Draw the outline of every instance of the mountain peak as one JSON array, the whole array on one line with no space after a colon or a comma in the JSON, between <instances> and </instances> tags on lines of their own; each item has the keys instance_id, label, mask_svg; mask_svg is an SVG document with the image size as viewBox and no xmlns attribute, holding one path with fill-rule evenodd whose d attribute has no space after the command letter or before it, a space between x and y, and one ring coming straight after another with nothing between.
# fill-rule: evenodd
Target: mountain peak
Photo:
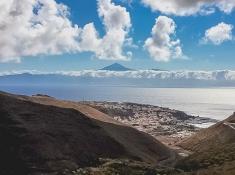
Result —
<instances>
[{"instance_id":1,"label":"mountain peak","mask_svg":"<svg viewBox=\"0 0 235 175\"><path fill-rule=\"evenodd\" d=\"M101 70L116 71L128 71L133 69L131 69L126 67L118 63L113 63L115 64L112 64L101 69Z\"/></svg>"}]
</instances>

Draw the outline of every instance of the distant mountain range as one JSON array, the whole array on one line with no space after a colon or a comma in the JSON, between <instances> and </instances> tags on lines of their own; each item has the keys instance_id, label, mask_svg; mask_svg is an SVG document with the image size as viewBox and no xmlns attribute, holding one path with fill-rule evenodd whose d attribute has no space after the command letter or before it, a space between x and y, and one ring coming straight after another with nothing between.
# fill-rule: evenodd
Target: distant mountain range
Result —
<instances>
[{"instance_id":1,"label":"distant mountain range","mask_svg":"<svg viewBox=\"0 0 235 175\"><path fill-rule=\"evenodd\" d=\"M101 69L99 70L114 71L135 71L135 69L129 68L122 65L118 63L113 63L115 64L112 64ZM150 70L157 71L167 71L162 69L157 68L154 68Z\"/></svg>"},{"instance_id":2,"label":"distant mountain range","mask_svg":"<svg viewBox=\"0 0 235 175\"><path fill-rule=\"evenodd\" d=\"M60 85L69 84L95 85L116 86L114 85L123 86L151 87L235 87L235 71L229 70L207 71L182 70L176 71L170 71L158 69L140 70L136 70L129 68L117 63L111 65L98 70L65 71L48 72L32 71L20 71L4 72L0 72L0 85L22 85L37 84L41 85L46 84Z\"/></svg>"},{"instance_id":3,"label":"distant mountain range","mask_svg":"<svg viewBox=\"0 0 235 175\"><path fill-rule=\"evenodd\" d=\"M114 63L114 64L107 66L99 70L115 71L127 71L134 70L129 68L128 68L118 63Z\"/></svg>"}]
</instances>

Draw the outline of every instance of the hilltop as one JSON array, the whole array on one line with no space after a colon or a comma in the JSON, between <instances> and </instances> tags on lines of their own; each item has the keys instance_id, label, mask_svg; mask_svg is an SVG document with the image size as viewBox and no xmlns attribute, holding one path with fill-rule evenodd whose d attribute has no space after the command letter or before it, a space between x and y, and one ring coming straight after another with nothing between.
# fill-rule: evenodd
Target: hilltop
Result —
<instances>
[{"instance_id":1,"label":"hilltop","mask_svg":"<svg viewBox=\"0 0 235 175\"><path fill-rule=\"evenodd\" d=\"M235 113L227 119L220 122L206 129L201 130L201 131L189 138L178 144L183 148L191 151L192 155L180 161L177 166L187 171L197 171L206 174L215 174L231 175L235 174Z\"/></svg>"},{"instance_id":2,"label":"hilltop","mask_svg":"<svg viewBox=\"0 0 235 175\"><path fill-rule=\"evenodd\" d=\"M170 160L174 161L176 157L176 153L152 137L133 128L127 126L98 111L95 109L80 103L65 101L61 101L47 96L41 95L31 97L8 94L2 92L0 95L0 137L1 141L0 150L0 175L39 174L55 174L66 169L70 171L82 167L97 166L101 163L99 159L126 159L136 161L144 162L149 165L156 165L160 162Z\"/></svg>"}]
</instances>

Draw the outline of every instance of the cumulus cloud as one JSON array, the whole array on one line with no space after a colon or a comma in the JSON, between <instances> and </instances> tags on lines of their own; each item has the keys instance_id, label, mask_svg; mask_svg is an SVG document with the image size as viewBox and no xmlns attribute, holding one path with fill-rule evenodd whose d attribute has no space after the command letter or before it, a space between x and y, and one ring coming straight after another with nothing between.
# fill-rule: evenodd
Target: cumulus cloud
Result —
<instances>
[{"instance_id":1,"label":"cumulus cloud","mask_svg":"<svg viewBox=\"0 0 235 175\"><path fill-rule=\"evenodd\" d=\"M54 0L20 0L22 1L14 0L1 0L0 5L0 61L19 61L19 58L23 56L34 56L40 54L60 54L64 52L72 52L78 50L76 39L78 37L80 30L77 25L72 25L68 18L69 13L68 9L65 5L61 4L57 4Z\"/></svg>"},{"instance_id":2,"label":"cumulus cloud","mask_svg":"<svg viewBox=\"0 0 235 175\"><path fill-rule=\"evenodd\" d=\"M131 25L129 14L124 7L117 6L109 0L98 0L98 12L107 32L104 37L100 38L93 24L88 24L83 28L73 24L69 19L69 8L63 4L58 3L54 0L0 0L0 62L5 62L12 61L19 62L21 57L42 55L56 55L66 53L76 53L84 51L89 51L94 52L97 57L101 59L119 59L124 60L129 58L127 54L123 54L123 45L128 34L129 28Z\"/></svg>"},{"instance_id":3,"label":"cumulus cloud","mask_svg":"<svg viewBox=\"0 0 235 175\"><path fill-rule=\"evenodd\" d=\"M197 14L203 14L201 15L209 14L213 13L215 10L217 8L223 12L227 13L231 13L234 10L235 6L235 1L233 0L142 0L143 4L149 7L154 11L159 11L165 14L171 14L181 16L185 16Z\"/></svg>"},{"instance_id":4,"label":"cumulus cloud","mask_svg":"<svg viewBox=\"0 0 235 175\"><path fill-rule=\"evenodd\" d=\"M232 40L233 37L232 34L233 25L222 22L217 25L210 28L211 29L206 30L205 35L203 39L203 43L206 43L210 42L216 45L220 45L222 43L226 41Z\"/></svg>"},{"instance_id":5,"label":"cumulus cloud","mask_svg":"<svg viewBox=\"0 0 235 175\"><path fill-rule=\"evenodd\" d=\"M183 56L182 49L180 45L180 40L178 39L172 39L175 33L176 25L174 21L172 19L165 16L160 16L156 19L156 23L152 29L151 35L153 35L145 41L145 46L144 44L145 49L149 52L150 56L157 61L162 61L166 62L169 61L174 58L179 58Z\"/></svg>"},{"instance_id":6,"label":"cumulus cloud","mask_svg":"<svg viewBox=\"0 0 235 175\"><path fill-rule=\"evenodd\" d=\"M123 54L123 49L124 45L128 39L128 33L131 26L130 14L127 12L126 8L122 7L123 6L116 5L109 0L98 0L98 12L99 16L102 20L105 27L106 33L102 38L99 36L93 24L89 24L85 26L82 33L81 42L81 48L86 51L91 51L95 53L97 57L101 59L114 60L126 60L130 59L130 52Z\"/></svg>"}]
</instances>

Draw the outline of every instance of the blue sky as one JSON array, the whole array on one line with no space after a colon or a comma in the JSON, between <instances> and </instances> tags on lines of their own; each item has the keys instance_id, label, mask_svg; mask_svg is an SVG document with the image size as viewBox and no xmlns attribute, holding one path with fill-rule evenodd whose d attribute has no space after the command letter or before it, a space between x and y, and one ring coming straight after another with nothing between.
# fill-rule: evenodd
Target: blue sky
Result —
<instances>
[{"instance_id":1,"label":"blue sky","mask_svg":"<svg viewBox=\"0 0 235 175\"><path fill-rule=\"evenodd\" d=\"M0 63L0 68L2 71L31 69L43 71L71 70L98 69L111 63L118 62L132 68L139 69L158 68L172 70L186 69L189 70L207 70L226 69L235 70L235 40L234 42L235 29L232 27L231 30L226 32L230 32L228 37L223 38L219 40L214 40L217 35L210 35L206 36L205 32L213 27L217 26L221 23L231 26L235 25L235 12L234 8L228 12L218 6L210 6L215 10L210 14L202 14L202 11L198 12L192 12L193 14L188 15L165 11L157 8L140 1L135 0L130 4L120 0L115 0L111 2L116 6L120 5L130 16L130 20L131 26L125 36L125 39L132 38L132 46L128 46L122 45L123 53L132 52L132 56L126 61L118 60L112 60L102 59L102 55L96 56L96 51L89 51L69 52L65 51L58 54L48 54L36 52L40 54L22 54L18 56L20 60L16 63L3 58L4 63ZM89 23L93 23L96 31L101 39L106 33L104 25L104 20L99 15L97 11L98 7L96 0L57 0L56 3L58 4L62 3L68 7L68 11L70 15L66 17L73 25L77 24L81 29ZM144 47L146 40L152 36L151 31L154 26L158 29L161 20L164 22L168 19L168 23L173 21L175 26L173 33L168 33L172 41L181 41L176 46L172 46L174 50L178 45L182 51L177 57L173 50L171 55L166 58L159 59L159 54L151 55L148 49L157 48L156 44L152 43ZM167 17L160 20L160 16ZM223 30L221 36L226 33ZM8 55L3 55L2 57L8 57ZM157 18L159 23L155 23ZM153 34L158 37L158 33ZM185 10L180 8L178 10Z\"/></svg>"}]
</instances>

